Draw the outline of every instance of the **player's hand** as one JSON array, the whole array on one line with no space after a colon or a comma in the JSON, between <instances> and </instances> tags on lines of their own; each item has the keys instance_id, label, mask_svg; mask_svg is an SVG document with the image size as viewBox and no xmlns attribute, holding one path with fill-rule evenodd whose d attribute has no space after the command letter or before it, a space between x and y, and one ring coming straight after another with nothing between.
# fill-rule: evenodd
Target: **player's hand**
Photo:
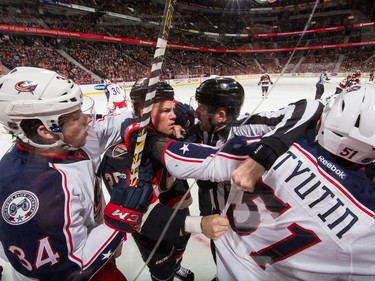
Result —
<instances>
[{"instance_id":1,"label":"player's hand","mask_svg":"<svg viewBox=\"0 0 375 281\"><path fill-rule=\"evenodd\" d=\"M173 133L171 134L173 134L173 138L177 139L178 140L182 140L184 139L186 135L186 131L182 126L178 125L174 125Z\"/></svg>"},{"instance_id":2,"label":"player's hand","mask_svg":"<svg viewBox=\"0 0 375 281\"><path fill-rule=\"evenodd\" d=\"M233 171L231 177L232 182L239 188L244 190L245 191L253 192L256 184L264 173L266 171L264 167L251 158L248 158L248 159L244 161L234 170Z\"/></svg>"},{"instance_id":3,"label":"player's hand","mask_svg":"<svg viewBox=\"0 0 375 281\"><path fill-rule=\"evenodd\" d=\"M120 177L118 182L114 187L112 191L110 201L104 209L104 218L106 225L121 232L130 233L134 232L137 226L141 221L143 213L145 212L149 205L151 200L153 191L152 184L152 180L153 176L152 172L140 166L137 182L135 186L130 186L130 170L125 171Z\"/></svg>"},{"instance_id":4,"label":"player's hand","mask_svg":"<svg viewBox=\"0 0 375 281\"><path fill-rule=\"evenodd\" d=\"M208 238L214 240L218 240L227 230L229 226L229 221L225 216L221 216L216 214L214 215L204 216L202 219L201 223L202 233Z\"/></svg>"}]
</instances>

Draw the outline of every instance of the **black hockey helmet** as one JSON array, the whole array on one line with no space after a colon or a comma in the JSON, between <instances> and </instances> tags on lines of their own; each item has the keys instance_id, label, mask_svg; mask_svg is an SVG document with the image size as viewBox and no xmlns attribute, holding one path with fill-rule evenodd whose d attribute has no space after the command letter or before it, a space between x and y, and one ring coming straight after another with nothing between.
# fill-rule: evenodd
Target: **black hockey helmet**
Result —
<instances>
[{"instance_id":1,"label":"black hockey helmet","mask_svg":"<svg viewBox=\"0 0 375 281\"><path fill-rule=\"evenodd\" d=\"M136 102L143 103L147 94L149 78L144 78L135 82L135 83L132 87L130 93L130 97L133 102ZM167 82L163 81L158 81L155 96L153 101L158 102L168 100L174 100L174 91L172 87Z\"/></svg>"},{"instance_id":2,"label":"black hockey helmet","mask_svg":"<svg viewBox=\"0 0 375 281\"><path fill-rule=\"evenodd\" d=\"M220 78L213 78L206 80L200 84L200 86L196 89L195 98L197 102L214 108L215 109L222 107L227 109L228 113L228 117L234 118L238 117L241 109L244 102L244 89L240 83L235 80L231 78L226 77Z\"/></svg>"},{"instance_id":3,"label":"black hockey helmet","mask_svg":"<svg viewBox=\"0 0 375 281\"><path fill-rule=\"evenodd\" d=\"M135 115L140 116L145 103L145 98L148 90L148 86L149 78L142 78L134 83L131 89L130 94L130 98L133 104L134 112ZM153 101L153 103L169 100L174 100L174 91L172 87L168 83L164 81L158 81L155 95Z\"/></svg>"}]
</instances>

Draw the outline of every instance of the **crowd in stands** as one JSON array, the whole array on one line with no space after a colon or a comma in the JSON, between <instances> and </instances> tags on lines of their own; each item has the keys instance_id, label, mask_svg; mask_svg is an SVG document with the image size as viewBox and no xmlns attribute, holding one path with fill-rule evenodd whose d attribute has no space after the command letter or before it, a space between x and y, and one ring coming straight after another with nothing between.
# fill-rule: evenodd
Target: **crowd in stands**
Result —
<instances>
[{"instance_id":1,"label":"crowd in stands","mask_svg":"<svg viewBox=\"0 0 375 281\"><path fill-rule=\"evenodd\" d=\"M153 61L154 47L119 43L99 42L17 34L0 35L0 64L9 69L18 66L39 66L52 69L68 76L80 84L97 82L102 79L109 78L117 80L133 81L148 74ZM365 47L331 48L306 51L248 52L243 53L229 52L211 52L189 51L177 48L167 48L162 71L163 78L173 78L222 75L258 74L266 71L270 73L319 72L323 69L340 72L350 72L358 68L367 73L374 69L375 60L374 55L375 45ZM374 27L355 30L342 30L310 34L290 36L279 36L255 38L249 37L235 39L220 37L199 36L175 30L182 29L190 29L220 33L227 32L239 34L243 32L279 32L303 30L308 18L294 18L290 27L281 23L293 17L282 12L276 18L277 25L267 24L257 24L257 16L253 19L239 15L240 21L235 21L224 14L204 14L184 11L177 9L169 42L173 44L224 50L257 50L301 47L373 40ZM160 22L163 7L148 0L115 1L95 0L101 13L74 15L68 13L52 14L48 11L28 5L0 6L0 24L6 24L63 30L145 40L156 42L160 26L122 24L101 15L107 11L140 17L146 21ZM333 17L321 17L317 14L312 27L347 25L347 13L342 15ZM95 7L91 0L66 0L67 3ZM270 16L270 23L276 17ZM353 20L358 20L362 17L358 16Z\"/></svg>"}]
</instances>

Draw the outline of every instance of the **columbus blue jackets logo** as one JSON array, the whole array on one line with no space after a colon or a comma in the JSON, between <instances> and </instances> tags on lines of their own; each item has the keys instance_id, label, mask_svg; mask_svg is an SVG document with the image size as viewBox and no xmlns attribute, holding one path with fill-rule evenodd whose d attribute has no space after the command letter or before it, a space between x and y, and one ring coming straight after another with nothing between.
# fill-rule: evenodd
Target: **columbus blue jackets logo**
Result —
<instances>
[{"instance_id":1,"label":"columbus blue jackets logo","mask_svg":"<svg viewBox=\"0 0 375 281\"><path fill-rule=\"evenodd\" d=\"M39 201L35 194L29 191L24 190L20 190L13 193L7 198L3 204L2 209L2 215L4 220L8 223L12 225L19 225L25 223L35 216L38 210L39 206Z\"/></svg>"},{"instance_id":2,"label":"columbus blue jackets logo","mask_svg":"<svg viewBox=\"0 0 375 281\"><path fill-rule=\"evenodd\" d=\"M117 145L113 148L112 153L112 157L117 158L115 157L120 157L120 156L125 154L128 153L126 146L124 143L121 143Z\"/></svg>"},{"instance_id":3,"label":"columbus blue jackets logo","mask_svg":"<svg viewBox=\"0 0 375 281\"><path fill-rule=\"evenodd\" d=\"M15 86L15 88L19 93L22 92L29 92L33 94L34 91L38 85L36 82L30 81L20 81L22 82L18 82Z\"/></svg>"}]
</instances>

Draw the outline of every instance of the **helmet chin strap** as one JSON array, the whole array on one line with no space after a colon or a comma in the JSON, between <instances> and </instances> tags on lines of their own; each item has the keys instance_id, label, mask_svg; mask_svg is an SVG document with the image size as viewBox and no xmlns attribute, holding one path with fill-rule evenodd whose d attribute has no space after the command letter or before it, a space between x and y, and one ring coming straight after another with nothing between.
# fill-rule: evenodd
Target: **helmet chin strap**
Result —
<instances>
[{"instance_id":1,"label":"helmet chin strap","mask_svg":"<svg viewBox=\"0 0 375 281\"><path fill-rule=\"evenodd\" d=\"M55 132L55 134L59 136L59 140L52 144L41 144L33 142L32 140L28 138L22 133L16 136L18 137L25 143L37 148L43 149L47 149L57 147L70 151L74 151L79 149L80 148L76 148L71 145L64 142L62 133Z\"/></svg>"}]
</instances>

